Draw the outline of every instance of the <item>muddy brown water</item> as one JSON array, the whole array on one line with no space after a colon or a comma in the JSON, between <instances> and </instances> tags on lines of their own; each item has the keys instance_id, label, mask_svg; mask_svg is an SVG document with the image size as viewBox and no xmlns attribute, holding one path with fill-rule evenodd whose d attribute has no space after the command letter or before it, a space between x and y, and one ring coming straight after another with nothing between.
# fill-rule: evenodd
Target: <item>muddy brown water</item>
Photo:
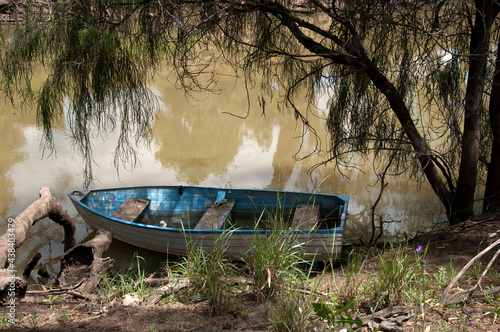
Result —
<instances>
[{"instance_id":1,"label":"muddy brown water","mask_svg":"<svg viewBox=\"0 0 500 332\"><path fill-rule=\"evenodd\" d=\"M259 106L259 90L249 91L250 109L243 82L230 77L220 81L222 92L216 95L199 95L196 100L187 100L185 95L166 79L168 73L159 73L151 86L162 100L153 129L153 138L150 148L140 147L139 164L134 168L120 166L118 173L112 163L117 133L93 139L95 188L153 185L194 185L219 187L311 191L350 196L349 211L350 217L346 226L346 238L369 237L370 207L376 199L379 189L373 167L368 161L357 160L359 168L346 171L347 177L342 176L332 164L320 167L310 174L311 167L324 160L325 154L319 153L298 162L297 157L307 156L317 148L317 141L311 132L303 133L303 129L290 112L269 101L264 117ZM55 130L54 135L57 151L51 154L40 150L41 130L37 127L35 110L15 107L5 98L1 98L0 126L1 134L0 184L0 233L6 229L8 218L14 218L38 197L39 187L49 187L52 193L77 221L77 241L82 241L92 235L91 230L77 214L65 194L74 190L81 190L83 183L82 160L68 139L68 129L63 122ZM429 226L442 219L442 208L428 186L404 179L390 178L388 187L376 212L385 218L402 222L386 224L386 228L394 237L406 233L410 234L420 228ZM21 269L36 252L40 252L44 263L52 273L58 272L58 262L63 250L63 230L49 220L42 220L31 229L27 240L16 252L16 262ZM107 254L116 260L115 266L122 268L129 266L136 251L146 260L149 268L153 270L168 258L164 255L146 251L115 241ZM320 96L317 100L317 110L308 117L320 136L321 149L325 150L328 145L324 129L326 99ZM250 114L244 119L233 115L246 116L248 109Z\"/></svg>"}]
</instances>

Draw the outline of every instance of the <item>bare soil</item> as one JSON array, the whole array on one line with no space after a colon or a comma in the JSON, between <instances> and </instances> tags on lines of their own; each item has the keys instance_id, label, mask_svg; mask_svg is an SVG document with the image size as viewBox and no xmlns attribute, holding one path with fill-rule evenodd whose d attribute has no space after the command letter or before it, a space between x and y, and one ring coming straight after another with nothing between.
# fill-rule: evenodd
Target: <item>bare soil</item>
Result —
<instances>
[{"instance_id":1,"label":"bare soil","mask_svg":"<svg viewBox=\"0 0 500 332\"><path fill-rule=\"evenodd\" d=\"M74 298L69 295L60 295L54 300L48 295L29 294L24 300L16 302L16 309L20 322L10 329L17 331L31 330L36 331L220 331L268 331L273 330L269 322L269 310L272 304L260 303L248 293L234 298L230 311L223 315L214 317L208 315L207 302L192 302L182 303L178 300L172 300L155 305L126 306L121 304L104 307L97 303ZM500 218L478 222L469 222L453 227L444 227L430 233L418 235L412 242L412 246L428 245L425 268L425 273L430 277L437 272L440 266L449 266L450 260L454 261L458 272L467 262L488 245L500 238ZM436 304L435 299L429 299L424 318L407 320L403 331L500 331L499 319L492 313L493 307L483 298L469 300L464 304L445 307ZM322 270L315 276L321 283L321 291L325 292L334 289L329 269ZM378 269L377 257L374 257L366 262L363 273L370 273ZM458 287L467 288L475 282L472 277L462 282ZM338 283L342 276L342 270L340 266L335 269L335 277ZM485 266L497 249L481 259ZM318 322L313 330L326 330L326 324ZM496 261L490 269L500 272L500 264ZM362 316L367 313L360 310L351 314ZM494 286L493 281L489 279L484 283ZM0 315L7 309L0 307Z\"/></svg>"}]
</instances>

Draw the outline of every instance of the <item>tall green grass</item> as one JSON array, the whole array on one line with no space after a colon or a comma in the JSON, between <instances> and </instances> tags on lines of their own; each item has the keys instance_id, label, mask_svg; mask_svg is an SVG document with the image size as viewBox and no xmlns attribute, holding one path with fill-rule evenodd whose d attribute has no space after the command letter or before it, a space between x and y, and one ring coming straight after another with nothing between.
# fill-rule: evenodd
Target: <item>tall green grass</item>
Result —
<instances>
[{"instance_id":1,"label":"tall green grass","mask_svg":"<svg viewBox=\"0 0 500 332\"><path fill-rule=\"evenodd\" d=\"M212 234L213 246L208 250L203 249L198 243L191 242L188 246L188 254L172 267L172 272L178 276L189 279L191 284L189 295L194 299L207 300L210 315L219 315L226 312L230 307L232 291L230 280L236 273L236 268L233 262L225 258L224 254L228 244L228 239L232 230L226 230L219 236Z\"/></svg>"},{"instance_id":2,"label":"tall green grass","mask_svg":"<svg viewBox=\"0 0 500 332\"><path fill-rule=\"evenodd\" d=\"M352 300L359 300L364 294L368 285L371 283L373 276L367 275L362 275L365 264L371 253L366 248L361 247L359 248L355 248L349 252L346 264L340 266L341 273L343 278L343 282L337 284L335 277L335 271L332 269L336 262L332 261L329 264L332 268L331 272L337 296L339 300L346 303Z\"/></svg>"},{"instance_id":3,"label":"tall green grass","mask_svg":"<svg viewBox=\"0 0 500 332\"><path fill-rule=\"evenodd\" d=\"M248 268L250 278L253 282L256 297L259 301L268 300L274 298L281 288L288 283L299 278L303 278L304 274L300 267L301 264L305 262L302 255L304 247L304 243L297 242L297 237L291 232L286 229L287 221L282 217L282 213L278 212L273 215L278 217L263 219L264 213L262 213L256 223L255 228L256 232L251 242L250 249L241 258ZM261 223L265 223L267 230L262 233L258 232Z\"/></svg>"},{"instance_id":4,"label":"tall green grass","mask_svg":"<svg viewBox=\"0 0 500 332\"><path fill-rule=\"evenodd\" d=\"M408 248L408 241L396 246L390 244L388 249L383 252L378 252L377 258L380 271L378 277L374 278L368 290L369 302L372 303L372 310L375 311L378 309L407 303L421 300L423 297L423 287L425 282L423 274L423 265L425 262L425 251L420 245L417 253L413 248Z\"/></svg>"}]
</instances>

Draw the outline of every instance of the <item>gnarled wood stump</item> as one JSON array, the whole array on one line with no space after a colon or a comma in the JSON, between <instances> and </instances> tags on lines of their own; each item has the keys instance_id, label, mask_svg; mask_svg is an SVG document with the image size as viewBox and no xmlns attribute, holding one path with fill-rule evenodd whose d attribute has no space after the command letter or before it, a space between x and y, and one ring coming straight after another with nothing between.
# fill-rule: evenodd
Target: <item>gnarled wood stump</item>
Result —
<instances>
[{"instance_id":1,"label":"gnarled wood stump","mask_svg":"<svg viewBox=\"0 0 500 332\"><path fill-rule=\"evenodd\" d=\"M105 269L109 268L113 265L114 260L107 258L101 258L102 254L107 250L112 240L112 233L105 230L99 230L94 238L67 251L61 260L61 269L57 278L58 284L63 288L69 288L81 293L85 296L93 292L95 288L101 279L102 274Z\"/></svg>"}]
</instances>

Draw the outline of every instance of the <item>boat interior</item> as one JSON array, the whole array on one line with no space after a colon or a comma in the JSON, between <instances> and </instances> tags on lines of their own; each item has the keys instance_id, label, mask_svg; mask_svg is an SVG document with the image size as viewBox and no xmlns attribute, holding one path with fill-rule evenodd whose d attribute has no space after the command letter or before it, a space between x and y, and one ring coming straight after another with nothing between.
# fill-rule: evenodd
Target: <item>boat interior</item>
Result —
<instances>
[{"instance_id":1,"label":"boat interior","mask_svg":"<svg viewBox=\"0 0 500 332\"><path fill-rule=\"evenodd\" d=\"M167 215L160 210L151 209L151 199L143 198L127 198L111 216L127 221L163 227L170 227L178 229L213 230L218 230L227 228L242 229L265 229L269 230L278 229L300 230L329 229L339 227L344 209L342 205L328 209L322 209L321 203L311 202L284 205L278 204L278 208L268 209L256 209L252 211L245 209L238 209L237 199L226 198L226 190L219 190L208 206L202 210L187 210L181 213Z\"/></svg>"}]
</instances>

